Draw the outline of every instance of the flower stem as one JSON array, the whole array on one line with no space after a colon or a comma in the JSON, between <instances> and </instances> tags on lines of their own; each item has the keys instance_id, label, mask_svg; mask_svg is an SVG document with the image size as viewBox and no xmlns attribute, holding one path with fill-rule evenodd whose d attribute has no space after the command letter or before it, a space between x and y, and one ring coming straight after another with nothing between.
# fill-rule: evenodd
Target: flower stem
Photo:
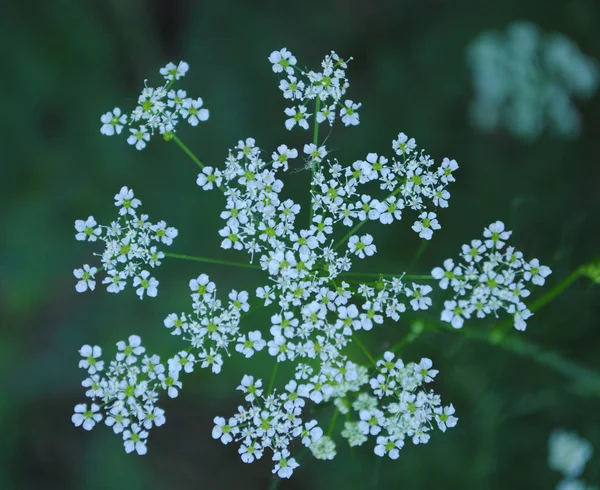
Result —
<instances>
[{"instance_id":1,"label":"flower stem","mask_svg":"<svg viewBox=\"0 0 600 490\"><path fill-rule=\"evenodd\" d=\"M577 279L582 276L582 272L585 266L581 266L576 269L559 283L542 296L535 301L529 306L529 310L533 313L537 311L550 302L558 296ZM491 330L490 335L498 340L505 335L509 331L513 324L512 317L506 321L502 322Z\"/></svg>"},{"instance_id":2,"label":"flower stem","mask_svg":"<svg viewBox=\"0 0 600 490\"><path fill-rule=\"evenodd\" d=\"M434 278L430 275L420 275L398 274L375 273L361 272L341 272L340 276L366 277L381 278L393 278L397 277L406 279L419 280L433 280Z\"/></svg>"},{"instance_id":3,"label":"flower stem","mask_svg":"<svg viewBox=\"0 0 600 490\"><path fill-rule=\"evenodd\" d=\"M372 364L376 367L376 361L366 348L354 333L352 335L353 340L355 341L362 351Z\"/></svg>"},{"instance_id":4,"label":"flower stem","mask_svg":"<svg viewBox=\"0 0 600 490\"><path fill-rule=\"evenodd\" d=\"M267 394L267 396L271 394L274 384L278 368L279 363L276 359L272 370L269 383Z\"/></svg>"},{"instance_id":5,"label":"flower stem","mask_svg":"<svg viewBox=\"0 0 600 490\"><path fill-rule=\"evenodd\" d=\"M396 353L400 353L403 348L407 345L415 341L421 334L425 329L425 325L420 321L416 321L411 324L411 328L410 332L392 347L389 351Z\"/></svg>"},{"instance_id":6,"label":"flower stem","mask_svg":"<svg viewBox=\"0 0 600 490\"><path fill-rule=\"evenodd\" d=\"M336 421L339 413L339 409L336 407L332 416L331 423L330 421L329 427L327 432L327 436L331 436L332 433L335 426Z\"/></svg>"},{"instance_id":7,"label":"flower stem","mask_svg":"<svg viewBox=\"0 0 600 490\"><path fill-rule=\"evenodd\" d=\"M317 120L317 114L320 109L321 100L319 96L317 96L316 99L314 119L313 138L313 144L318 147L318 140L319 124ZM309 229L312 223L314 215L313 204L313 195L312 197L313 190L313 186L315 171L315 166L318 164L313 160L311 167L311 173L312 171L311 180L311 189L310 204Z\"/></svg>"},{"instance_id":8,"label":"flower stem","mask_svg":"<svg viewBox=\"0 0 600 490\"><path fill-rule=\"evenodd\" d=\"M420 258L429 244L430 240L422 240L415 254L407 267L408 270L412 270L417 264Z\"/></svg>"},{"instance_id":9,"label":"flower stem","mask_svg":"<svg viewBox=\"0 0 600 490\"><path fill-rule=\"evenodd\" d=\"M198 256L194 256L174 253L165 252L165 257L174 258L193 261L216 264L255 269L260 269L260 266L254 264L231 261L219 259Z\"/></svg>"},{"instance_id":10,"label":"flower stem","mask_svg":"<svg viewBox=\"0 0 600 490\"><path fill-rule=\"evenodd\" d=\"M191 150L181 141L177 135L173 134L172 138L176 143L202 170L204 166Z\"/></svg>"}]
</instances>

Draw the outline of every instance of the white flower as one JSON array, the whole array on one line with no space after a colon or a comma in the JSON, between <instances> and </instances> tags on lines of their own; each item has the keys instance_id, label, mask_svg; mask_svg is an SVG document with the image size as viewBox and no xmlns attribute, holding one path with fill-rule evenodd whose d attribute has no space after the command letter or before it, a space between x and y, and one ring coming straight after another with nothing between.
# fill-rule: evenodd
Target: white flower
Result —
<instances>
[{"instance_id":1,"label":"white flower","mask_svg":"<svg viewBox=\"0 0 600 490\"><path fill-rule=\"evenodd\" d=\"M323 436L319 438L309 446L311 452L316 459L323 460L332 460L336 455L336 446L334 441L328 436Z\"/></svg>"},{"instance_id":2,"label":"white flower","mask_svg":"<svg viewBox=\"0 0 600 490\"><path fill-rule=\"evenodd\" d=\"M290 454L287 449L283 449L283 450L275 452L273 456L273 461L276 463L272 471L273 474L277 473L280 478L290 478L292 474L294 469L298 467L299 465L294 458L289 458Z\"/></svg>"},{"instance_id":3,"label":"white flower","mask_svg":"<svg viewBox=\"0 0 600 490\"><path fill-rule=\"evenodd\" d=\"M374 453L379 456L383 457L387 454L392 460L398 459L400 450L403 447L404 443L402 439L394 440L389 437L379 436L377 438L377 444L374 449Z\"/></svg>"},{"instance_id":4,"label":"white flower","mask_svg":"<svg viewBox=\"0 0 600 490\"><path fill-rule=\"evenodd\" d=\"M110 111L106 113L101 116L101 121L103 124L101 128L101 133L105 135L110 136L114 135L115 133L120 134L124 126L127 122L127 116L121 113L121 110L117 107L115 107L112 112Z\"/></svg>"},{"instance_id":5,"label":"white flower","mask_svg":"<svg viewBox=\"0 0 600 490\"><path fill-rule=\"evenodd\" d=\"M248 332L248 336L247 340L245 335L239 338L235 348L237 352L241 353L247 358L251 358L255 351L260 351L266 346L266 342L261 336L261 332L257 330L257 331Z\"/></svg>"},{"instance_id":6,"label":"white flower","mask_svg":"<svg viewBox=\"0 0 600 490\"><path fill-rule=\"evenodd\" d=\"M261 389L262 385L262 380L259 379L254 382L254 378L248 375L244 375L242 379L241 383L236 389L241 391L246 394L245 400L251 402L262 395L263 390Z\"/></svg>"},{"instance_id":7,"label":"white flower","mask_svg":"<svg viewBox=\"0 0 600 490\"><path fill-rule=\"evenodd\" d=\"M150 135L146 127L143 125L138 128L139 129L131 128L130 129L131 134L127 139L128 144L135 145L137 150L143 150L146 146L146 142L150 140Z\"/></svg>"},{"instance_id":8,"label":"white flower","mask_svg":"<svg viewBox=\"0 0 600 490\"><path fill-rule=\"evenodd\" d=\"M91 431L95 425L102 420L102 415L98 412L100 408L99 405L92 403L89 409L86 404L80 404L76 405L74 409L74 413L71 419L73 423L76 427L82 426L84 430Z\"/></svg>"},{"instance_id":9,"label":"white flower","mask_svg":"<svg viewBox=\"0 0 600 490\"><path fill-rule=\"evenodd\" d=\"M464 318L470 318L470 304L464 300L455 301L444 301L444 310L441 315L441 320L449 323L456 329L462 328L464 322Z\"/></svg>"},{"instance_id":10,"label":"white flower","mask_svg":"<svg viewBox=\"0 0 600 490\"><path fill-rule=\"evenodd\" d=\"M485 244L488 249L501 249L505 244L504 240L507 240L510 236L512 232L508 231L505 231L504 223L500 221L497 221L488 226L484 231L484 237L488 239L485 242Z\"/></svg>"},{"instance_id":11,"label":"white flower","mask_svg":"<svg viewBox=\"0 0 600 490\"><path fill-rule=\"evenodd\" d=\"M311 114L307 114L307 108L300 104L297 108L293 107L284 109L284 113L290 118L285 121L285 125L288 130L290 130L297 124L302 128L307 130L309 127L307 119Z\"/></svg>"},{"instance_id":12,"label":"white flower","mask_svg":"<svg viewBox=\"0 0 600 490\"><path fill-rule=\"evenodd\" d=\"M172 62L170 62L164 67L160 68L160 74L164 76L165 79L170 81L177 80L185 76L189 69L189 65L184 61L180 61L178 65L176 65Z\"/></svg>"},{"instance_id":13,"label":"white flower","mask_svg":"<svg viewBox=\"0 0 600 490\"><path fill-rule=\"evenodd\" d=\"M446 259L443 264L444 265L444 269L437 267L432 270L431 275L436 279L440 280L439 284L440 288L445 290L449 287L450 282L455 280L456 276L460 275L460 267L455 267L453 259Z\"/></svg>"},{"instance_id":14,"label":"white flower","mask_svg":"<svg viewBox=\"0 0 600 490\"><path fill-rule=\"evenodd\" d=\"M123 361L128 364L134 364L137 360L137 356L139 356L145 352L145 348L141 344L141 338L136 335L131 335L128 339L128 343L123 342L125 341L120 341L116 344L119 351L116 356L116 360L120 362Z\"/></svg>"},{"instance_id":15,"label":"white flower","mask_svg":"<svg viewBox=\"0 0 600 490\"><path fill-rule=\"evenodd\" d=\"M359 124L359 115L356 111L363 105L359 103L355 103L350 100L345 100L344 105L340 111L340 116L345 126L355 126Z\"/></svg>"},{"instance_id":16,"label":"white flower","mask_svg":"<svg viewBox=\"0 0 600 490\"><path fill-rule=\"evenodd\" d=\"M172 358L168 360L168 364L169 372L178 372L183 369L186 373L191 373L193 370L195 360L194 355L185 351L181 351L176 355Z\"/></svg>"},{"instance_id":17,"label":"white flower","mask_svg":"<svg viewBox=\"0 0 600 490\"><path fill-rule=\"evenodd\" d=\"M87 220L76 220L74 225L77 232L79 232L75 236L76 240L81 241L86 241L95 242L102 231L100 226L97 226L95 219L90 215Z\"/></svg>"},{"instance_id":18,"label":"white flower","mask_svg":"<svg viewBox=\"0 0 600 490\"><path fill-rule=\"evenodd\" d=\"M138 276L134 277L133 284L134 287L137 287L136 293L142 300L145 292L150 297L157 297L157 289L159 282L155 278L151 277L149 271L142 271Z\"/></svg>"},{"instance_id":19,"label":"white flower","mask_svg":"<svg viewBox=\"0 0 600 490\"><path fill-rule=\"evenodd\" d=\"M135 209L141 205L141 201L134 197L133 190L129 189L124 185L120 190L118 194L115 195L115 206L120 208L118 213L122 216L127 214L131 215L135 215Z\"/></svg>"},{"instance_id":20,"label":"white flower","mask_svg":"<svg viewBox=\"0 0 600 490\"><path fill-rule=\"evenodd\" d=\"M184 100L180 113L183 118L186 119L191 126L197 126L199 122L203 122L209 120L209 111L201 106L203 106L203 101L201 97L196 98L198 99L188 99Z\"/></svg>"},{"instance_id":21,"label":"white flower","mask_svg":"<svg viewBox=\"0 0 600 490\"><path fill-rule=\"evenodd\" d=\"M97 346L92 346L85 344L79 351L80 355L85 359L79 360L79 368L86 369L90 375L92 375L103 370L104 362L98 360L102 353L101 347Z\"/></svg>"},{"instance_id":22,"label":"white flower","mask_svg":"<svg viewBox=\"0 0 600 490\"><path fill-rule=\"evenodd\" d=\"M433 230L437 230L441 228L434 212L423 212L419 217L419 219L413 224L412 228L415 232L419 233L419 237L430 241L433 235Z\"/></svg>"},{"instance_id":23,"label":"white flower","mask_svg":"<svg viewBox=\"0 0 600 490\"><path fill-rule=\"evenodd\" d=\"M124 446L126 453L130 453L135 450L138 455L145 455L147 452L146 440L148 436L148 432L142 429L139 425L134 423L131 426L130 430L125 430L123 433Z\"/></svg>"},{"instance_id":24,"label":"white flower","mask_svg":"<svg viewBox=\"0 0 600 490\"><path fill-rule=\"evenodd\" d=\"M414 151L416 147L416 142L414 138L409 139L407 135L402 132L399 133L397 138L393 141L392 146L397 155L401 156L404 155L408 155Z\"/></svg>"},{"instance_id":25,"label":"white flower","mask_svg":"<svg viewBox=\"0 0 600 490\"><path fill-rule=\"evenodd\" d=\"M524 270L523 277L526 281L530 281L534 284L542 287L545 283L545 278L551 274L552 272L550 268L546 266L540 265L539 259L534 259L530 262L524 264Z\"/></svg>"},{"instance_id":26,"label":"white flower","mask_svg":"<svg viewBox=\"0 0 600 490\"><path fill-rule=\"evenodd\" d=\"M351 236L348 243L348 248L350 252L356 254L359 258L363 259L367 256L372 256L376 251L376 246L373 242L373 236L367 234L360 237L356 235Z\"/></svg>"},{"instance_id":27,"label":"white flower","mask_svg":"<svg viewBox=\"0 0 600 490\"><path fill-rule=\"evenodd\" d=\"M73 272L74 276L79 280L75 287L76 291L81 293L87 291L88 289L92 291L95 289L96 281L93 279L97 271L97 267L90 267L87 263L82 267L84 268L76 269Z\"/></svg>"},{"instance_id":28,"label":"white flower","mask_svg":"<svg viewBox=\"0 0 600 490\"><path fill-rule=\"evenodd\" d=\"M291 76L294 72L294 65L296 65L297 59L285 48L280 49L282 50L277 51L273 51L270 55L268 59L273 64L272 68L274 73L280 73L285 70Z\"/></svg>"},{"instance_id":29,"label":"white flower","mask_svg":"<svg viewBox=\"0 0 600 490\"><path fill-rule=\"evenodd\" d=\"M277 151L272 153L273 168L277 169L282 167L284 172L288 170L288 160L298 157L298 151L295 149L290 149L285 145L280 145L277 149Z\"/></svg>"},{"instance_id":30,"label":"white flower","mask_svg":"<svg viewBox=\"0 0 600 490\"><path fill-rule=\"evenodd\" d=\"M591 458L593 451L591 444L586 440L581 438L575 433L559 429L554 431L551 435L549 441L549 456L548 463L551 469L561 472L565 478L577 478L582 474L586 464Z\"/></svg>"},{"instance_id":31,"label":"white flower","mask_svg":"<svg viewBox=\"0 0 600 490\"><path fill-rule=\"evenodd\" d=\"M215 417L213 421L215 425L212 431L212 437L215 439L220 439L223 444L225 445L232 441L233 439L232 435L235 435L240 430L236 427L237 421L234 417L230 418L228 422L222 417Z\"/></svg>"}]
</instances>

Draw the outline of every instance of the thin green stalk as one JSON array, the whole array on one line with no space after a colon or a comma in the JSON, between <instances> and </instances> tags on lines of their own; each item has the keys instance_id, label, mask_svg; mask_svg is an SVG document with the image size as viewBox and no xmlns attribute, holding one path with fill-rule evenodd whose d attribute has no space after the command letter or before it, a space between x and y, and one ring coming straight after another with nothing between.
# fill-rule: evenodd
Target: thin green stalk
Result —
<instances>
[{"instance_id":1,"label":"thin green stalk","mask_svg":"<svg viewBox=\"0 0 600 490\"><path fill-rule=\"evenodd\" d=\"M362 272L341 272L340 276L352 277L350 276L359 277L387 278L393 278L397 277L405 279L414 280L433 280L434 278L430 275L421 275L399 274L373 273Z\"/></svg>"},{"instance_id":2,"label":"thin green stalk","mask_svg":"<svg viewBox=\"0 0 600 490\"><path fill-rule=\"evenodd\" d=\"M444 324L427 322L424 326L427 330L438 332L450 332L490 345L499 347L505 350L529 359L560 374L570 379L578 386L597 396L600 396L600 373L579 364L556 352L544 348L530 341L521 339L517 334L511 334L501 337L494 335L492 331L464 327L460 329L455 329ZM389 350L395 351L405 345L405 339L402 339Z\"/></svg>"},{"instance_id":3,"label":"thin green stalk","mask_svg":"<svg viewBox=\"0 0 600 490\"><path fill-rule=\"evenodd\" d=\"M430 240L422 240L415 254L409 263L408 267L407 265L407 270L412 270L417 264L420 258L429 244Z\"/></svg>"},{"instance_id":4,"label":"thin green stalk","mask_svg":"<svg viewBox=\"0 0 600 490\"><path fill-rule=\"evenodd\" d=\"M276 359L273 369L271 373L269 384L267 392L267 396L271 394L274 384L278 368L279 363Z\"/></svg>"},{"instance_id":5,"label":"thin green stalk","mask_svg":"<svg viewBox=\"0 0 600 490\"><path fill-rule=\"evenodd\" d=\"M174 253L164 252L165 257L174 258L193 261L216 264L232 266L245 268L260 269L260 266L254 264L211 258L198 256L194 256Z\"/></svg>"},{"instance_id":6,"label":"thin green stalk","mask_svg":"<svg viewBox=\"0 0 600 490\"><path fill-rule=\"evenodd\" d=\"M376 367L376 361L366 348L354 333L353 333L352 337L362 351L372 364Z\"/></svg>"},{"instance_id":7,"label":"thin green stalk","mask_svg":"<svg viewBox=\"0 0 600 490\"><path fill-rule=\"evenodd\" d=\"M332 418L327 432L327 436L331 436L332 433L335 426L336 421L339 414L339 409L336 407L332 416Z\"/></svg>"},{"instance_id":8,"label":"thin green stalk","mask_svg":"<svg viewBox=\"0 0 600 490\"><path fill-rule=\"evenodd\" d=\"M172 138L176 143L202 170L205 167L195 155L180 139L177 135L173 134Z\"/></svg>"},{"instance_id":9,"label":"thin green stalk","mask_svg":"<svg viewBox=\"0 0 600 490\"><path fill-rule=\"evenodd\" d=\"M559 283L539 298L531 303L528 309L533 313L534 313L553 300L575 281L582 276L582 272L585 266L580 266ZM512 317L507 320L502 322L491 330L493 331L489 334L496 338L500 338L506 334L509 331L513 324Z\"/></svg>"},{"instance_id":10,"label":"thin green stalk","mask_svg":"<svg viewBox=\"0 0 600 490\"><path fill-rule=\"evenodd\" d=\"M415 341L421 334L425 329L425 325L420 321L416 321L411 324L411 329L409 333L393 346L390 350L391 352L398 353L407 345Z\"/></svg>"},{"instance_id":11,"label":"thin green stalk","mask_svg":"<svg viewBox=\"0 0 600 490\"><path fill-rule=\"evenodd\" d=\"M313 144L318 147L318 140L319 124L317 120L317 113L319 112L320 108L321 101L319 96L316 97L314 120L313 137ZM312 223L314 215L313 204L313 195L312 197L314 177L317 163L313 161L311 166L311 170L312 174L311 177L311 185L310 208L310 215L309 228Z\"/></svg>"}]
</instances>

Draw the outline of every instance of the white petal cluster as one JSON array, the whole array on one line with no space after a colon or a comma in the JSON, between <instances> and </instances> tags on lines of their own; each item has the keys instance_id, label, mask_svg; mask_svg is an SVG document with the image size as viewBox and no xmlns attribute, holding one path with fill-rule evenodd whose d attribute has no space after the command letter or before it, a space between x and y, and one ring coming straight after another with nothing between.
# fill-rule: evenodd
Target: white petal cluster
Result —
<instances>
[{"instance_id":1,"label":"white petal cluster","mask_svg":"<svg viewBox=\"0 0 600 490\"><path fill-rule=\"evenodd\" d=\"M499 311L504 310L514 318L514 328L521 331L526 329L526 320L532 316L523 300L529 296L528 283L539 286L545 285L545 279L553 271L548 267L540 264L538 259L524 260L523 253L510 246L504 246L513 232L506 230L503 222L496 221L484 229L483 240L476 239L462 246L461 263L455 264L453 259L444 260L443 267L437 267L432 270L432 276L439 281L440 288L454 290L454 298L444 302L444 310L441 315L441 320L449 323L455 328L461 328L465 320L472 317L483 318L491 314L497 317Z\"/></svg>"},{"instance_id":2,"label":"white petal cluster","mask_svg":"<svg viewBox=\"0 0 600 490\"><path fill-rule=\"evenodd\" d=\"M576 433L558 429L551 434L549 441L549 453L548 464L551 469L561 473L566 478L577 478L582 474L593 453L592 445L586 440L579 437Z\"/></svg>"},{"instance_id":3,"label":"white petal cluster","mask_svg":"<svg viewBox=\"0 0 600 490\"><path fill-rule=\"evenodd\" d=\"M170 246L179 233L176 229L168 226L164 221L153 224L148 221L148 215L142 214L138 215L138 209L141 205L141 201L135 197L133 191L124 186L115 197L115 205L119 210L118 218L107 226L98 224L92 215L85 220L75 220L76 239L80 241L103 241L106 249L100 254L94 254L101 258L102 267L107 275L102 282L110 293L118 293L124 289L130 279L140 300L146 295L152 297L157 296L158 281L152 276L148 268L152 269L160 265L165 255L158 249L163 245ZM77 280L76 291L81 292L95 289L97 268L86 264L72 272Z\"/></svg>"},{"instance_id":4,"label":"white petal cluster","mask_svg":"<svg viewBox=\"0 0 600 490\"><path fill-rule=\"evenodd\" d=\"M344 97L349 86L349 82L346 75L347 63L352 59L344 60L333 51L322 60L320 71L304 70L297 66L297 60L288 49L284 48L278 51L273 51L269 57L274 73L280 74L284 77L280 81L279 87L286 99L298 104L285 109L286 118L285 125L289 131L296 125L308 131L310 125L309 118L314 116L318 123L328 122L331 127L338 115L345 126L356 126L360 123L358 111L362 105ZM316 114L308 113L306 104L317 99L320 105Z\"/></svg>"},{"instance_id":5,"label":"white petal cluster","mask_svg":"<svg viewBox=\"0 0 600 490\"><path fill-rule=\"evenodd\" d=\"M171 62L159 70L167 82L162 86L156 87L149 87L145 86L138 98L138 104L128 116L117 107L101 116L101 133L108 136L121 133L125 127L129 127L129 135L126 141L138 150L144 149L153 134L159 133L167 140L175 133L176 127L181 120L185 120L192 126L196 126L201 122L207 121L209 117L209 111L203 107L203 101L201 97L196 98L188 97L185 90L171 88L174 82L184 77L190 67L186 62L182 61L177 65Z\"/></svg>"},{"instance_id":6,"label":"white petal cluster","mask_svg":"<svg viewBox=\"0 0 600 490\"><path fill-rule=\"evenodd\" d=\"M471 109L473 121L481 130L490 131L504 127L517 137L528 141L537 138L546 128L560 136L573 137L580 133L581 118L571 98L589 99L596 91L600 80L600 70L597 62L583 54L575 43L562 34L554 33L543 33L537 25L527 22L515 22L508 26L506 32L487 31L478 36L471 44L468 54L475 91L475 97Z\"/></svg>"},{"instance_id":7,"label":"white petal cluster","mask_svg":"<svg viewBox=\"0 0 600 490\"><path fill-rule=\"evenodd\" d=\"M262 381L246 375L238 388L244 393L249 406L239 406L237 413L228 419L219 416L214 418L213 438L218 439L225 445L233 441L239 444L238 452L243 462L251 463L262 458L266 449L271 451L274 464L272 472L281 478L289 478L299 465L295 458L291 457L289 449L295 440L299 440L303 446L310 447L321 439L323 432L315 420L304 423L301 417L305 402L298 390L298 384L292 380L281 393L274 392L267 395L263 395Z\"/></svg>"},{"instance_id":8,"label":"white petal cluster","mask_svg":"<svg viewBox=\"0 0 600 490\"><path fill-rule=\"evenodd\" d=\"M251 357L254 353L263 349L266 344L258 330L245 334L241 333L239 327L242 313L248 312L250 308L248 302L249 294L244 291L238 292L234 290L229 294L229 301L225 307L217 297L217 291L215 283L205 274L201 274L198 278L192 279L189 283L192 301L192 313L169 314L164 321L165 327L169 329L173 335L179 336L189 344L187 349L175 363L175 369L185 367L186 372L191 372L196 363L200 363L200 368L210 368L214 374L220 373L223 363L223 357L231 355L232 347L247 358ZM177 363L182 364L178 368Z\"/></svg>"},{"instance_id":9,"label":"white petal cluster","mask_svg":"<svg viewBox=\"0 0 600 490\"><path fill-rule=\"evenodd\" d=\"M91 400L90 404L76 404L72 420L75 426L89 431L102 421L123 439L124 448L127 453L135 452L140 455L146 454L148 431L154 427L164 425L165 419L164 410L156 405L160 391L167 391L170 397L177 396L177 389L182 387L177 372L168 370L171 361L165 366L157 355L147 355L139 336L131 335L127 341L117 342L118 353L106 370L104 361L100 360L102 352L99 346L84 345L80 350L82 358L79 363L79 367L87 371L88 377L82 381L82 386L87 389L86 396Z\"/></svg>"},{"instance_id":10,"label":"white petal cluster","mask_svg":"<svg viewBox=\"0 0 600 490\"><path fill-rule=\"evenodd\" d=\"M310 166L316 169L313 174L313 188L317 190L312 197L314 211L322 213L334 222L341 222L347 227L366 220L378 221L382 224L391 224L402 219L404 210L408 209L419 214L412 228L422 239L431 240L434 231L441 228L434 210L447 207L450 194L445 187L456 180L452 173L459 168L456 161L445 158L439 166L435 167L435 161L422 151L418 152L414 138L409 138L401 132L392 144L395 154L391 159L376 153L369 153L364 160L358 160L347 166L342 166L337 160L327 161L327 165L321 165L322 156L313 157L313 153L305 148L305 153L309 154ZM374 182L385 194L377 199L371 196ZM327 153L324 145L320 151Z\"/></svg>"},{"instance_id":11,"label":"white petal cluster","mask_svg":"<svg viewBox=\"0 0 600 490\"><path fill-rule=\"evenodd\" d=\"M351 400L348 396L343 403L335 405L347 407L346 413L351 413L355 418L348 416L342 435L351 446L360 446L371 437L375 440L374 454L382 457L386 456L397 460L400 451L404 446L406 440L411 440L413 444L428 443L430 436L429 432L434 428L434 423L442 431L455 426L458 420L454 415L455 411L453 405L442 407L440 396L427 389L426 385L432 382L438 371L433 369L431 360L424 358L417 364L413 363L404 364L401 359L396 359L392 352L386 352L382 360L377 362L377 372L369 381L372 393L361 392Z\"/></svg>"}]
</instances>

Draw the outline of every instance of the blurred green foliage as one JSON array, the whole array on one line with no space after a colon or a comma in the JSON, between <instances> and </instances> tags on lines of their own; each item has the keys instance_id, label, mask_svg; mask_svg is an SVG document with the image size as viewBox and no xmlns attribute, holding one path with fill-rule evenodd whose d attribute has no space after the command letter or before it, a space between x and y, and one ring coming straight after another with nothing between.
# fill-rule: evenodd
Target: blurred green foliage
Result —
<instances>
[{"instance_id":1,"label":"blurred green foliage","mask_svg":"<svg viewBox=\"0 0 600 490\"><path fill-rule=\"evenodd\" d=\"M94 248L73 240L73 220L93 214L101 223L113 218L112 196L123 184L134 188L152 219L164 219L181 231L172 251L232 258L218 249L218 215L224 202L219 194L199 192L195 184L197 169L178 148L157 139L143 152L134 151L122 138L107 139L99 133L99 115L117 105L130 110L145 78L158 83L158 67L184 58L192 67L184 83L189 93L203 96L212 118L197 129L181 129L180 136L203 161L219 164L237 140L252 135L264 149L300 144L304 135L283 129L283 102L266 56L273 50L286 46L307 66L316 65L331 48L354 59L350 66L350 97L363 103L359 128L336 129L327 144L341 161L353 161L370 151L383 152L401 129L412 136L435 158L455 157L461 165L450 208L441 213L442 227L412 273L427 272L498 218L514 231L514 244L553 268L550 287L575 268L600 254L600 165L600 96L580 108L585 123L582 137L572 143L546 137L525 146L505 134L481 135L470 127L466 113L471 91L465 60L465 46L480 32L522 18L568 35L589 55L600 60L600 4L593 0L516 1L438 0L284 2L116 0L8 0L3 2L0 23L4 71L1 78L2 140L0 147L0 328L0 374L0 486L1 490L266 488L270 480L270 461L244 466L234 448L211 440L212 417L232 413L242 398L233 391L247 364L230 362L218 378L204 371L189 376L181 398L165 402L168 424L152 434L147 457L126 456L119 438L103 427L90 434L72 428L71 408L83 398L77 351L83 343L101 344L109 356L116 341L139 333L150 349L166 355L178 346L161 325L166 314L186 308L188 279L206 271L222 289L253 287L261 273L169 260L156 272L161 284L159 299L139 301L130 289L116 297L103 292L77 295L71 270L91 260ZM570 381L528 359L452 334L426 333L403 354L410 361L427 354L441 371L435 389L458 409L459 426L446 434L436 433L429 444L404 450L399 461L376 461L369 446L350 451L341 443L335 462L310 461L280 488L552 489L558 478L546 468L547 436L557 425L577 430L598 449L586 472L587 481L600 483L600 406L598 399L577 391ZM599 371L598 290L581 279L530 321L525 337ZM369 263L370 270L402 271L418 247L418 240L404 223L375 231L380 254ZM407 321L384 326L365 339L371 351L379 353L409 330ZM308 175L299 173L288 190L293 198L306 203ZM263 354L253 365L254 374L268 376L272 362ZM249 317L258 325L265 316Z\"/></svg>"}]
</instances>

